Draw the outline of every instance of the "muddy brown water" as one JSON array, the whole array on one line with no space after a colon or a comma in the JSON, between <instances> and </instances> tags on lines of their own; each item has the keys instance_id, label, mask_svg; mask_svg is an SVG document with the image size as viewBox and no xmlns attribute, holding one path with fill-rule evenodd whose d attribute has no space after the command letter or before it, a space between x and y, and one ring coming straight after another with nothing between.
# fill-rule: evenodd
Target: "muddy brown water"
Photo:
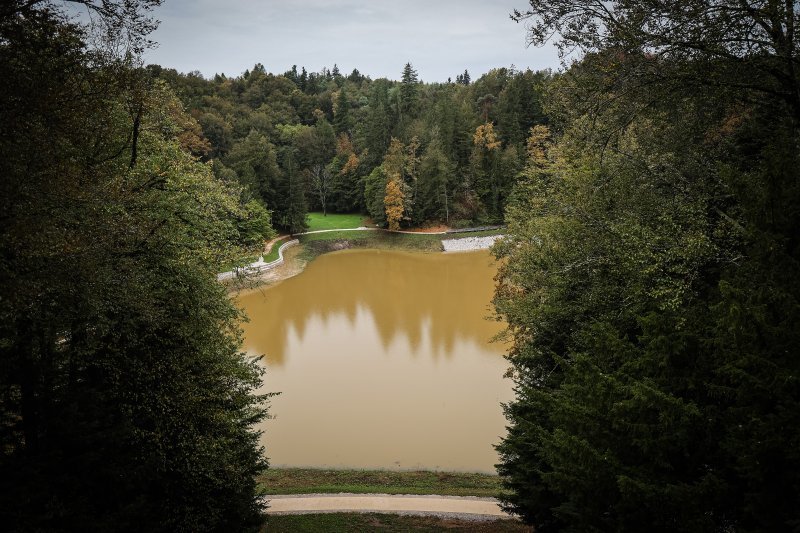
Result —
<instances>
[{"instance_id":1,"label":"muddy brown water","mask_svg":"<svg viewBox=\"0 0 800 533\"><path fill-rule=\"evenodd\" d=\"M320 256L297 276L276 285L239 294L237 300L251 318L244 326L246 351L251 354L266 354L265 390L282 393L272 400L270 412L274 418L262 423L262 441L273 466L302 466L341 468L420 469L491 472L498 459L493 447L504 433L505 422L500 403L512 399L511 382L503 377L508 365L503 356L506 346L489 340L504 328L500 323L488 319L496 267L487 251L457 254L425 254L372 250L348 250Z\"/></svg>"}]
</instances>

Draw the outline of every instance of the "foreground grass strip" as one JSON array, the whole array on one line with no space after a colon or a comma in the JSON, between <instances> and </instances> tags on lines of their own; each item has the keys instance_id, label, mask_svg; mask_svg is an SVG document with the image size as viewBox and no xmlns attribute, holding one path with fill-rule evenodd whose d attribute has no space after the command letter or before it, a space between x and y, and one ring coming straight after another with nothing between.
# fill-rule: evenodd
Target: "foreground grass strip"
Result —
<instances>
[{"instance_id":1,"label":"foreground grass strip","mask_svg":"<svg viewBox=\"0 0 800 533\"><path fill-rule=\"evenodd\" d=\"M270 516L266 525L261 531L278 532L343 532L366 531L399 532L413 531L418 532L467 531L482 533L514 533L531 532L530 528L515 520L474 521L413 516L406 516L372 513L363 514L357 513L336 513L334 514L317 514Z\"/></svg>"},{"instance_id":2,"label":"foreground grass strip","mask_svg":"<svg viewBox=\"0 0 800 533\"><path fill-rule=\"evenodd\" d=\"M269 494L291 494L336 493L342 492L363 494L372 493L397 494L431 494L461 496L497 497L502 491L499 477L494 475L471 473L456 473L421 471L340 470L286 468L288 469L270 469L259 480Z\"/></svg>"},{"instance_id":3,"label":"foreground grass strip","mask_svg":"<svg viewBox=\"0 0 800 533\"><path fill-rule=\"evenodd\" d=\"M348 214L330 213L325 216L322 213L314 212L308 214L308 231L335 229L357 228L363 225L364 216L360 214Z\"/></svg>"}]
</instances>

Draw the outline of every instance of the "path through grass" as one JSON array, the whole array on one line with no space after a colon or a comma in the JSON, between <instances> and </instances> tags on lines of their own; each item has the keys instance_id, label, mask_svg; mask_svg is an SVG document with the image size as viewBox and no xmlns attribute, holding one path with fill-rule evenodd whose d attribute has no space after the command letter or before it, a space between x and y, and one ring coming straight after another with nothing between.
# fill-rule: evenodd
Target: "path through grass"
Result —
<instances>
[{"instance_id":1,"label":"path through grass","mask_svg":"<svg viewBox=\"0 0 800 533\"><path fill-rule=\"evenodd\" d=\"M343 492L364 494L369 493L400 494L432 494L458 496L496 497L502 490L499 477L495 475L474 473L460 473L420 471L346 470L335 470L292 468L270 468L259 480L268 494L290 494L335 493Z\"/></svg>"}]
</instances>

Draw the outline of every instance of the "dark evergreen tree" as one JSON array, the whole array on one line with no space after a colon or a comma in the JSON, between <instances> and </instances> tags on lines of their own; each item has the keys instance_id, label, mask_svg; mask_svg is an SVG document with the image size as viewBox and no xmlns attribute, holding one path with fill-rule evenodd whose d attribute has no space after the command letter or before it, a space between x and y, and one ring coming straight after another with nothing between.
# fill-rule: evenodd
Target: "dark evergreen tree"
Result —
<instances>
[{"instance_id":1,"label":"dark evergreen tree","mask_svg":"<svg viewBox=\"0 0 800 533\"><path fill-rule=\"evenodd\" d=\"M334 116L334 128L336 133L350 132L351 127L350 104L345 87L343 86L340 90L336 102L336 108Z\"/></svg>"},{"instance_id":2,"label":"dark evergreen tree","mask_svg":"<svg viewBox=\"0 0 800 533\"><path fill-rule=\"evenodd\" d=\"M296 167L294 149L287 149L285 160L285 183L286 205L285 210L280 213L278 224L285 229L291 234L299 233L304 231L308 228L307 215L308 211L305 186L299 172Z\"/></svg>"},{"instance_id":3,"label":"dark evergreen tree","mask_svg":"<svg viewBox=\"0 0 800 533\"><path fill-rule=\"evenodd\" d=\"M301 73L299 77L299 86L302 92L309 92L307 91L308 85L308 74L304 66L302 67L301 68Z\"/></svg>"},{"instance_id":4,"label":"dark evergreen tree","mask_svg":"<svg viewBox=\"0 0 800 533\"><path fill-rule=\"evenodd\" d=\"M418 77L416 72L410 63L406 63L403 70L399 92L399 104L400 120L411 118L415 115L417 109L418 91Z\"/></svg>"},{"instance_id":5,"label":"dark evergreen tree","mask_svg":"<svg viewBox=\"0 0 800 533\"><path fill-rule=\"evenodd\" d=\"M351 82L355 84L359 84L364 80L364 76L359 72L357 68L354 68L350 75L348 75L347 79Z\"/></svg>"}]
</instances>

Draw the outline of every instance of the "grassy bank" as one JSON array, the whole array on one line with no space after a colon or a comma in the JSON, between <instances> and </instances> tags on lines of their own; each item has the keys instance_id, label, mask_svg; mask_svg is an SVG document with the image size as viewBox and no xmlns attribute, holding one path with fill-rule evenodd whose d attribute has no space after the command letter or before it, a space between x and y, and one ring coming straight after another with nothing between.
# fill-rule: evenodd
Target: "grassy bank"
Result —
<instances>
[{"instance_id":1,"label":"grassy bank","mask_svg":"<svg viewBox=\"0 0 800 533\"><path fill-rule=\"evenodd\" d=\"M430 517L406 516L372 513L365 514L353 513L336 513L334 514L315 514L270 516L262 532L289 532L298 533L302 532L315 533L322 531L330 533L364 531L403 532L413 531L420 532L467 531L481 533L524 533L532 530L518 521L510 520L482 521L468 521Z\"/></svg>"},{"instance_id":2,"label":"grassy bank","mask_svg":"<svg viewBox=\"0 0 800 533\"><path fill-rule=\"evenodd\" d=\"M501 493L500 478L495 475L468 473L456 473L421 471L340 470L307 469L297 468L274 468L258 479L269 494L296 494L348 492L353 493L420 494L437 494L441 495L495 497Z\"/></svg>"},{"instance_id":3,"label":"grassy bank","mask_svg":"<svg viewBox=\"0 0 800 533\"><path fill-rule=\"evenodd\" d=\"M393 249L420 252L441 252L441 239L447 239L467 237L476 237L501 234L504 230L487 230L489 231L462 233L453 233L444 235L412 234L393 233L381 231L352 231L330 232L298 236L300 243L304 245L303 259L310 260L322 254L332 251L351 248Z\"/></svg>"}]
</instances>

